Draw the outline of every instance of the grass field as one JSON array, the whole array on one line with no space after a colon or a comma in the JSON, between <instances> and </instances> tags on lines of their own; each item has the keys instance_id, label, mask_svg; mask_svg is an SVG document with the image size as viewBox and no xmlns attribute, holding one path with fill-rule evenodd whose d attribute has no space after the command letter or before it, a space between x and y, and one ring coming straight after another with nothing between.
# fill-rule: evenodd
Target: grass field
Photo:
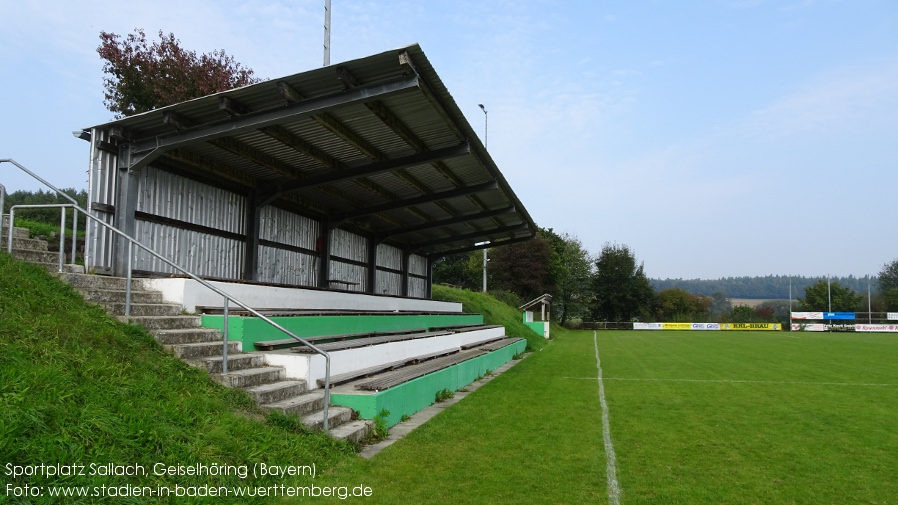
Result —
<instances>
[{"instance_id":1,"label":"grass field","mask_svg":"<svg viewBox=\"0 0 898 505\"><path fill-rule=\"evenodd\" d=\"M624 332L599 334L599 342L623 503L898 503L898 339L895 335L819 334L776 332Z\"/></svg>"},{"instance_id":2,"label":"grass field","mask_svg":"<svg viewBox=\"0 0 898 505\"><path fill-rule=\"evenodd\" d=\"M364 482L376 491L371 503L609 503L595 352L598 343L622 504L669 504L898 503L898 339L893 335L809 334L770 332L634 332L599 332L595 340L592 332L565 332L552 343L369 461L350 459L335 468L333 481Z\"/></svg>"},{"instance_id":3,"label":"grass field","mask_svg":"<svg viewBox=\"0 0 898 505\"><path fill-rule=\"evenodd\" d=\"M80 485L119 484L262 486L266 485L369 486L374 496L355 500L366 503L609 503L596 354L600 353L621 504L783 504L898 504L898 336L886 334L839 334L772 332L599 332L568 332L553 327L553 342L531 341L532 355L368 461L355 456L350 446L319 435L297 434L289 419L264 416L244 393L217 387L205 375L168 356L142 329L118 324L37 267L26 266L0 254L0 464L37 465L41 463L204 464L250 465L261 462L285 465L317 464L317 478L225 478L191 477L135 479L98 477L63 479L53 484ZM503 315L503 308L462 292L466 306L515 329L520 314ZM217 503L222 499L106 498L85 503ZM0 490L0 503L68 503L50 498L11 500L6 488ZM48 479L11 478L2 470L5 485L48 484ZM267 497L255 502L295 503L302 500Z\"/></svg>"}]
</instances>

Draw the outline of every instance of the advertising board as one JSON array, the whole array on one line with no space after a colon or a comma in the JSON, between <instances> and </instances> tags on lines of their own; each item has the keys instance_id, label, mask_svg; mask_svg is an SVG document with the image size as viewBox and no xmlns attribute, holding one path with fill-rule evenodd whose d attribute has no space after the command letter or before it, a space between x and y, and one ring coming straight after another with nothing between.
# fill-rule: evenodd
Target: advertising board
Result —
<instances>
[{"instance_id":1,"label":"advertising board","mask_svg":"<svg viewBox=\"0 0 898 505\"><path fill-rule=\"evenodd\" d=\"M720 328L722 330L758 331L757 330L777 331L782 329L782 325L779 323L721 323Z\"/></svg>"},{"instance_id":2,"label":"advertising board","mask_svg":"<svg viewBox=\"0 0 898 505\"><path fill-rule=\"evenodd\" d=\"M898 332L898 324L855 324L855 332Z\"/></svg>"}]
</instances>

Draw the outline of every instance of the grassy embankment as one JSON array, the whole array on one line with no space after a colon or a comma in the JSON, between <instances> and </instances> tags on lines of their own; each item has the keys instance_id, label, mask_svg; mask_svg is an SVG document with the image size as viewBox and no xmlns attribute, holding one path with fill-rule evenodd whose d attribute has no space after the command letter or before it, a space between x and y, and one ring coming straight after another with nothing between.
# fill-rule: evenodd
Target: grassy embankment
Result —
<instances>
[{"instance_id":1,"label":"grassy embankment","mask_svg":"<svg viewBox=\"0 0 898 505\"><path fill-rule=\"evenodd\" d=\"M503 325L508 336L515 337L521 337L527 339L527 352L537 351L548 344L542 336L537 334L522 322L522 312L516 308L496 299L488 294L466 290L456 289L434 284L432 291L433 299L462 303L464 312L483 314L484 323Z\"/></svg>"},{"instance_id":2,"label":"grassy embankment","mask_svg":"<svg viewBox=\"0 0 898 505\"><path fill-rule=\"evenodd\" d=\"M233 476L153 476L154 465L249 465L261 462L285 465L315 465L319 475L328 472L338 462L354 454L353 447L318 434L295 435L297 423L282 416L265 416L246 393L217 386L208 376L170 356L141 328L119 324L97 307L87 305L78 294L40 268L16 261L0 252L0 463L5 482L16 486L19 493L42 486L40 498L30 497L28 503L64 503L68 501L48 496L48 485L85 486L223 486L287 484L306 485L310 478L260 478ZM13 477L6 466L71 465L101 465L109 464L143 466L148 476L123 476ZM109 503L186 503L190 499L165 499L94 497L70 502ZM25 502L0 488L0 501Z\"/></svg>"}]
</instances>

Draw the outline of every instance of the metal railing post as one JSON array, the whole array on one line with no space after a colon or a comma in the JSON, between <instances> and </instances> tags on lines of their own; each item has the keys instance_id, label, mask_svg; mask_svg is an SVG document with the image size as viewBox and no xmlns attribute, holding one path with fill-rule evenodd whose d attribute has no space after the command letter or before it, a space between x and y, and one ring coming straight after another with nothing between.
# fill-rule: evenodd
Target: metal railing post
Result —
<instances>
[{"instance_id":1,"label":"metal railing post","mask_svg":"<svg viewBox=\"0 0 898 505\"><path fill-rule=\"evenodd\" d=\"M10 254L12 254L13 236L14 208L11 206L10 210L8 226L9 227L9 231L7 239L8 244L7 251Z\"/></svg>"},{"instance_id":2,"label":"metal railing post","mask_svg":"<svg viewBox=\"0 0 898 505\"><path fill-rule=\"evenodd\" d=\"M6 189L4 185L0 184L0 243L2 243L3 231L3 218L5 205L5 201ZM10 236L12 233L11 228L10 230Z\"/></svg>"},{"instance_id":3,"label":"metal railing post","mask_svg":"<svg viewBox=\"0 0 898 505\"><path fill-rule=\"evenodd\" d=\"M323 431L327 434L329 425L329 415L328 415L330 400L330 369L331 363L329 355L325 353L326 367L324 399L323 400L324 404L323 409Z\"/></svg>"},{"instance_id":4,"label":"metal railing post","mask_svg":"<svg viewBox=\"0 0 898 505\"><path fill-rule=\"evenodd\" d=\"M78 214L77 210L73 212L73 218L72 239L71 255L70 264L76 264L76 252L77 232L77 228Z\"/></svg>"},{"instance_id":5,"label":"metal railing post","mask_svg":"<svg viewBox=\"0 0 898 505\"><path fill-rule=\"evenodd\" d=\"M133 242L129 241L128 244L127 271L125 309L125 317L130 317L131 297L132 271Z\"/></svg>"},{"instance_id":6,"label":"metal railing post","mask_svg":"<svg viewBox=\"0 0 898 505\"><path fill-rule=\"evenodd\" d=\"M59 244L58 267L58 271L61 273L63 270L65 255L64 238L65 240L65 225L66 211L64 206L61 209L60 242Z\"/></svg>"},{"instance_id":7,"label":"metal railing post","mask_svg":"<svg viewBox=\"0 0 898 505\"><path fill-rule=\"evenodd\" d=\"M228 323L229 321L228 316L229 302L228 297L224 297L223 314L223 349L222 374L224 375L228 374Z\"/></svg>"}]
</instances>

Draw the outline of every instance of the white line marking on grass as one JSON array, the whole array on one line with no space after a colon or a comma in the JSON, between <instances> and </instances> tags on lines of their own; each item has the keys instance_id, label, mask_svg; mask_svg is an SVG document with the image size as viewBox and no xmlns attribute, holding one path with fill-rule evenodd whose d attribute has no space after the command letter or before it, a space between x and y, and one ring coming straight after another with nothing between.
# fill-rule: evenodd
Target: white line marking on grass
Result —
<instances>
[{"instance_id":1,"label":"white line marking on grass","mask_svg":"<svg viewBox=\"0 0 898 505\"><path fill-rule=\"evenodd\" d=\"M608 377L603 380L622 381L665 382L684 382L707 383L738 383L761 384L786 385L822 385L845 386L886 387L897 387L898 383L862 383L840 382L791 381L773 381L751 380L723 379L696 379L654 378L626 378ZM580 380L594 380L594 377L561 377L565 379Z\"/></svg>"},{"instance_id":2,"label":"white line marking on grass","mask_svg":"<svg viewBox=\"0 0 898 505\"><path fill-rule=\"evenodd\" d=\"M594 339L595 353L598 373L597 377L599 389L599 398L602 411L602 419L603 439L606 456L606 470L608 493L608 500L610 505L620 505L620 490L616 475L616 457L611 439L609 416L608 409L605 397L601 365L597 343L597 332L594 331Z\"/></svg>"}]
</instances>

